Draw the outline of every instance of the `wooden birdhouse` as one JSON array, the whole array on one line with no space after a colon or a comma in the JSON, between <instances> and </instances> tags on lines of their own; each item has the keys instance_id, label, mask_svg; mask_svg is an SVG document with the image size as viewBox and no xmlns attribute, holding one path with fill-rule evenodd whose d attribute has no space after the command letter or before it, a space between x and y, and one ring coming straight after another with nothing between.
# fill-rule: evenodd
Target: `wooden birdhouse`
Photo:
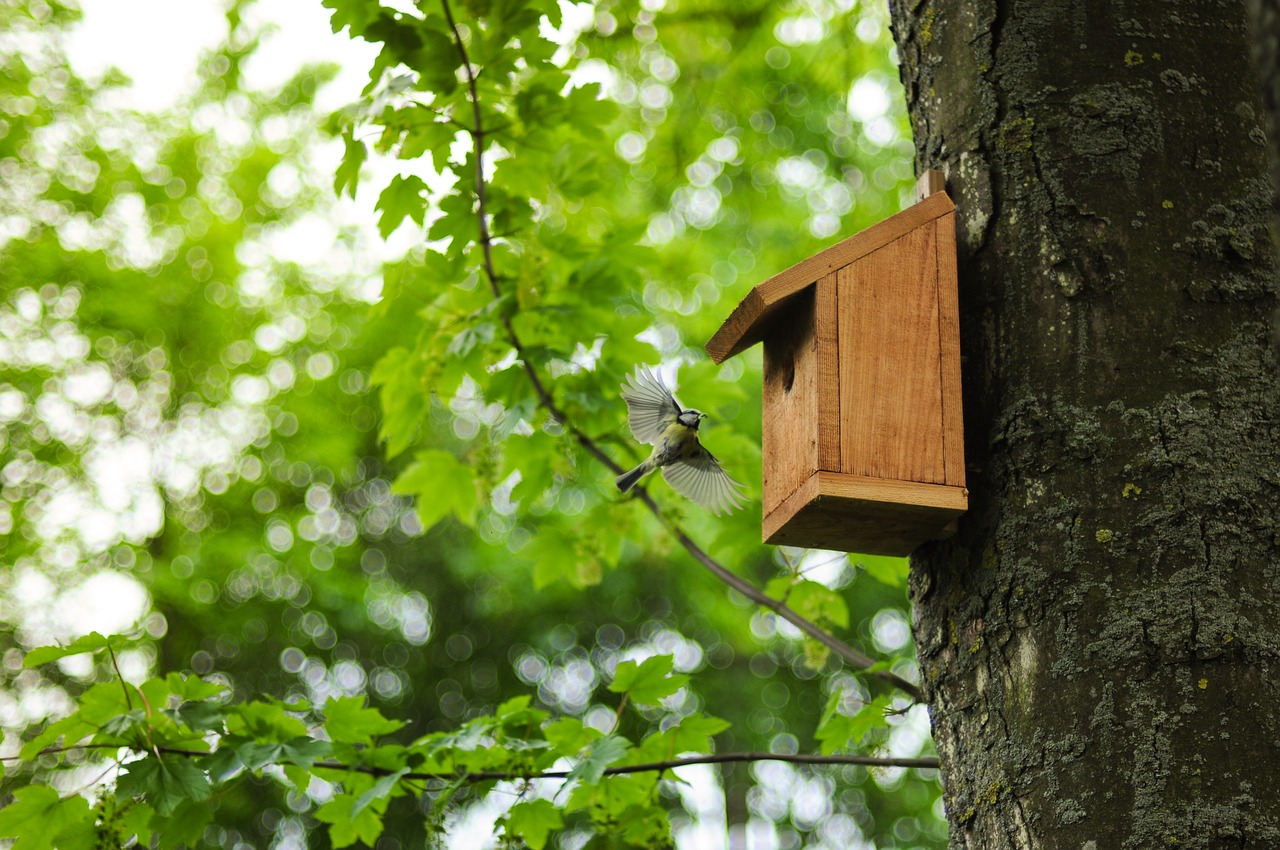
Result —
<instances>
[{"instance_id":1,"label":"wooden birdhouse","mask_svg":"<svg viewBox=\"0 0 1280 850\"><path fill-rule=\"evenodd\" d=\"M763 538L768 543L875 554L907 555L928 539L948 536L956 518L967 509L961 404L954 206L942 188L941 173L931 172L920 180L920 202L764 281L748 294L706 346L717 364L759 342L764 344L763 433Z\"/></svg>"}]
</instances>

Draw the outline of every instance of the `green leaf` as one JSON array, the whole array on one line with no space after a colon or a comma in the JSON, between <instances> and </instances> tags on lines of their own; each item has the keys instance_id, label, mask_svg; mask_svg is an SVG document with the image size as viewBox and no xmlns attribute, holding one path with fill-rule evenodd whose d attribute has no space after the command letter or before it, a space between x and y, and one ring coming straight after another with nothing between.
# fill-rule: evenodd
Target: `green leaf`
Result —
<instances>
[{"instance_id":1,"label":"green leaf","mask_svg":"<svg viewBox=\"0 0 1280 850\"><path fill-rule=\"evenodd\" d=\"M404 722L385 718L377 709L366 707L364 697L332 697L324 706L325 728L332 740L347 743L361 743L372 746L376 738L392 733L405 726Z\"/></svg>"},{"instance_id":2,"label":"green leaf","mask_svg":"<svg viewBox=\"0 0 1280 850\"><path fill-rule=\"evenodd\" d=\"M569 773L567 780L577 780L583 783L592 784L599 782L608 767L623 757L631 748L630 742L618 735L608 735L592 742L587 749L585 756Z\"/></svg>"},{"instance_id":3,"label":"green leaf","mask_svg":"<svg viewBox=\"0 0 1280 850\"><path fill-rule=\"evenodd\" d=\"M404 789L399 782L410 769L406 767L402 767L394 773L390 773L385 776L379 777L377 782L373 783L373 787L361 794L351 806L351 817L357 817L374 802L400 796L404 793Z\"/></svg>"},{"instance_id":4,"label":"green leaf","mask_svg":"<svg viewBox=\"0 0 1280 850\"><path fill-rule=\"evenodd\" d=\"M896 557L867 555L851 555L850 560L855 566L860 567L872 578L884 584L897 588L905 586L909 573L909 559Z\"/></svg>"},{"instance_id":5,"label":"green leaf","mask_svg":"<svg viewBox=\"0 0 1280 850\"><path fill-rule=\"evenodd\" d=\"M394 493L416 496L416 509L424 530L429 530L450 513L466 524L473 525L478 502L473 470L450 453L439 449L417 453L414 462L397 478L392 487Z\"/></svg>"},{"instance_id":6,"label":"green leaf","mask_svg":"<svg viewBox=\"0 0 1280 850\"><path fill-rule=\"evenodd\" d=\"M441 95L448 95L458 87L458 71L460 64L460 55L456 45L450 36L438 30L423 27L418 31L423 44L410 59L411 66L419 73L422 87L426 90Z\"/></svg>"},{"instance_id":7,"label":"green leaf","mask_svg":"<svg viewBox=\"0 0 1280 850\"><path fill-rule=\"evenodd\" d=\"M318 760L330 757L334 751L331 743L313 738L301 736L290 740L281 745L282 753L282 759L304 767L310 768Z\"/></svg>"},{"instance_id":8,"label":"green leaf","mask_svg":"<svg viewBox=\"0 0 1280 850\"><path fill-rule=\"evenodd\" d=\"M224 685L213 682L207 682L194 675L183 675L176 673L169 673L165 680L171 693L183 700L190 701L197 701L208 700L225 694L229 689Z\"/></svg>"},{"instance_id":9,"label":"green leaf","mask_svg":"<svg viewBox=\"0 0 1280 850\"><path fill-rule=\"evenodd\" d=\"M459 131L457 125L436 120L433 112L421 106L412 105L398 112L393 127L403 133L399 137L400 145L395 155L401 159L413 159L424 156L434 163L436 170L441 171L447 166L450 148Z\"/></svg>"},{"instance_id":10,"label":"green leaf","mask_svg":"<svg viewBox=\"0 0 1280 850\"><path fill-rule=\"evenodd\" d=\"M96 840L94 818L87 800L76 795L63 800L53 788L41 785L30 785L14 791L15 800L0 811L0 837L17 838L10 850L43 850L48 847L63 850L93 850Z\"/></svg>"},{"instance_id":11,"label":"green leaf","mask_svg":"<svg viewBox=\"0 0 1280 850\"><path fill-rule=\"evenodd\" d=\"M850 556L850 561L854 562L854 566L861 567L873 579L894 588L904 588L911 566L910 558L893 558L876 554L859 554L859 556Z\"/></svg>"},{"instance_id":12,"label":"green leaf","mask_svg":"<svg viewBox=\"0 0 1280 850\"><path fill-rule=\"evenodd\" d=\"M551 801L540 798L516 803L499 822L508 837L520 839L533 850L543 850L552 832L564 825L563 813Z\"/></svg>"},{"instance_id":13,"label":"green leaf","mask_svg":"<svg viewBox=\"0 0 1280 850\"><path fill-rule=\"evenodd\" d=\"M43 749L53 746L61 738L65 738L63 746L72 746L94 732L99 727L86 721L77 713L50 724L34 738L24 744L19 754L23 761L33 761Z\"/></svg>"},{"instance_id":14,"label":"green leaf","mask_svg":"<svg viewBox=\"0 0 1280 850\"><path fill-rule=\"evenodd\" d=\"M122 839L117 846L125 846L131 836L137 839L135 846L139 848L150 847L153 830L153 821L156 817L155 809L141 801L131 801L132 803L123 814L119 814L116 823L118 831L116 834ZM202 811L207 811L212 807L202 804L189 804L192 808ZM205 825L198 817L192 818L198 827L197 836ZM176 814L180 816L186 813L183 806ZM194 836L183 843L194 844ZM161 847L170 846L162 842ZM101 840L97 846L102 847Z\"/></svg>"},{"instance_id":15,"label":"green leaf","mask_svg":"<svg viewBox=\"0 0 1280 850\"><path fill-rule=\"evenodd\" d=\"M794 577L790 575L782 575L769 580L764 587L764 593L771 598L786 601L789 595L791 589L795 581Z\"/></svg>"},{"instance_id":16,"label":"green leaf","mask_svg":"<svg viewBox=\"0 0 1280 850\"><path fill-rule=\"evenodd\" d=\"M119 681L103 681L92 686L80 696L78 714L84 721L97 727L103 727L114 718L131 710L129 700L126 699L126 690ZM139 701L135 698L132 702L136 705Z\"/></svg>"},{"instance_id":17,"label":"green leaf","mask_svg":"<svg viewBox=\"0 0 1280 850\"><path fill-rule=\"evenodd\" d=\"M378 3L371 3L366 0L322 0L322 6L332 10L331 26L334 33L338 33L349 26L351 38L360 37L364 35L371 24L378 20L384 12Z\"/></svg>"},{"instance_id":18,"label":"green leaf","mask_svg":"<svg viewBox=\"0 0 1280 850\"><path fill-rule=\"evenodd\" d=\"M689 677L684 674L672 674L674 663L673 656L667 655L651 656L638 665L633 661L624 661L619 663L615 672L614 680L609 686L609 691L627 694L632 702L643 705L656 704L662 699L675 693L688 682Z\"/></svg>"},{"instance_id":19,"label":"green leaf","mask_svg":"<svg viewBox=\"0 0 1280 850\"><path fill-rule=\"evenodd\" d=\"M531 699L530 695L519 695L500 704L494 712L494 717L503 733L515 737L524 738L527 734L527 730L540 726L549 716L548 712L530 707Z\"/></svg>"},{"instance_id":20,"label":"green leaf","mask_svg":"<svg viewBox=\"0 0 1280 850\"><path fill-rule=\"evenodd\" d=\"M437 206L442 215L434 221L429 229L427 237L429 241L450 240L447 254L456 254L464 249L469 243L478 239L478 222L474 207L474 201L470 195L455 194L442 198Z\"/></svg>"},{"instance_id":21,"label":"green leaf","mask_svg":"<svg viewBox=\"0 0 1280 850\"><path fill-rule=\"evenodd\" d=\"M390 236L405 218L409 218L421 226L424 221L426 201L424 195L428 188L422 179L414 175L406 176L396 175L380 195L375 208L380 211L378 229L384 239Z\"/></svg>"},{"instance_id":22,"label":"green leaf","mask_svg":"<svg viewBox=\"0 0 1280 850\"><path fill-rule=\"evenodd\" d=\"M122 643L125 639L119 636L106 637L95 631L74 641L66 647L42 647L31 650L25 656L23 660L23 667L30 668L38 666L67 657L89 652L95 653L110 646L116 646Z\"/></svg>"},{"instance_id":23,"label":"green leaf","mask_svg":"<svg viewBox=\"0 0 1280 850\"><path fill-rule=\"evenodd\" d=\"M564 717L544 727L543 732L547 740L557 752L565 756L575 756L590 742L603 736L600 731L591 727L587 727L580 719L569 717Z\"/></svg>"},{"instance_id":24,"label":"green leaf","mask_svg":"<svg viewBox=\"0 0 1280 850\"><path fill-rule=\"evenodd\" d=\"M849 614L847 604L840 594L819 583L807 580L794 583L787 598L789 606L806 618L820 625L833 625L846 629L849 624Z\"/></svg>"},{"instance_id":25,"label":"green leaf","mask_svg":"<svg viewBox=\"0 0 1280 850\"><path fill-rule=\"evenodd\" d=\"M207 825L212 822L215 811L213 806L206 801L187 800L182 803L169 814L163 816L157 811L152 813L149 826L155 833L160 850L175 850L196 847L204 832Z\"/></svg>"},{"instance_id":26,"label":"green leaf","mask_svg":"<svg viewBox=\"0 0 1280 850\"><path fill-rule=\"evenodd\" d=\"M891 697L882 695L863 705L855 715L851 716L841 713L839 709L844 697L843 691L836 689L829 697L823 716L815 733L815 739L821 743L822 754L830 754L842 749L856 748L874 728L887 727L886 712L892 702Z\"/></svg>"},{"instance_id":27,"label":"green leaf","mask_svg":"<svg viewBox=\"0 0 1280 850\"><path fill-rule=\"evenodd\" d=\"M223 705L206 701L197 701L184 703L177 711L179 719L193 730L204 731L220 731L224 726Z\"/></svg>"},{"instance_id":28,"label":"green leaf","mask_svg":"<svg viewBox=\"0 0 1280 850\"><path fill-rule=\"evenodd\" d=\"M599 584L603 575L600 564L585 553L581 541L575 534L576 529L567 529L548 524L543 526L525 549L521 551L521 556L533 560L533 587L539 590L564 580L571 586L581 588ZM523 488L516 487L516 493Z\"/></svg>"},{"instance_id":29,"label":"green leaf","mask_svg":"<svg viewBox=\"0 0 1280 850\"><path fill-rule=\"evenodd\" d=\"M427 399L422 360L414 353L400 346L389 350L377 363L370 376L371 382L381 388L379 395L383 412L383 420L379 430L379 437L387 441L387 457L396 457L412 443L427 407Z\"/></svg>"},{"instance_id":30,"label":"green leaf","mask_svg":"<svg viewBox=\"0 0 1280 850\"><path fill-rule=\"evenodd\" d=\"M286 706L277 702L262 702L258 701L229 707L226 711L226 726L229 734L265 742L282 742L307 735L307 726L299 719L290 715Z\"/></svg>"},{"instance_id":31,"label":"green leaf","mask_svg":"<svg viewBox=\"0 0 1280 850\"><path fill-rule=\"evenodd\" d=\"M363 142L354 138L352 130L343 134L344 152L341 162L336 170L334 183L335 191L340 195L345 193L354 198L358 187L360 170L368 155L367 145Z\"/></svg>"},{"instance_id":32,"label":"green leaf","mask_svg":"<svg viewBox=\"0 0 1280 850\"><path fill-rule=\"evenodd\" d=\"M357 813L354 809L357 801L355 796L348 794L342 794L335 797L316 811L315 816L317 820L330 824L329 835L334 848L341 848L349 846L359 841L372 847L382 833L383 825L380 811L376 811L378 802L385 806L385 801L374 801L374 805L368 806Z\"/></svg>"},{"instance_id":33,"label":"green leaf","mask_svg":"<svg viewBox=\"0 0 1280 850\"><path fill-rule=\"evenodd\" d=\"M126 764L118 782L119 793L126 796L144 795L160 815L171 815L183 802L204 802L212 796L212 790L208 777L190 758L176 755L172 755L162 760L153 755L147 755L136 761Z\"/></svg>"},{"instance_id":34,"label":"green leaf","mask_svg":"<svg viewBox=\"0 0 1280 850\"><path fill-rule=\"evenodd\" d=\"M711 748L711 737L730 728L731 723L720 718L698 714L685 716L675 728L674 752L708 752Z\"/></svg>"}]
</instances>

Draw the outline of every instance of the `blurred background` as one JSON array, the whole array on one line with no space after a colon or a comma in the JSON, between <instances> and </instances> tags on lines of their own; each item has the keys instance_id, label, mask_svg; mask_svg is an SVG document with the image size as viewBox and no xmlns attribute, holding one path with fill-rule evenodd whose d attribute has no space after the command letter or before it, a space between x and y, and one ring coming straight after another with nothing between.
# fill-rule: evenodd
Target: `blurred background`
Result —
<instances>
[{"instance_id":1,"label":"blurred background","mask_svg":"<svg viewBox=\"0 0 1280 850\"><path fill-rule=\"evenodd\" d=\"M417 174L441 194L451 183L447 164L373 157L354 200L332 191L343 144L325 133L329 115L360 96L377 50L333 31L320 0L0 2L0 621L2 754L67 709L73 696L107 673L79 656L46 670L22 670L23 651L90 632L138 632L147 638L119 660L127 679L183 669L228 683L239 696L361 694L418 733L449 728L522 692L554 711L607 727L615 712L603 688L619 660L669 652L693 680L666 712L705 711L733 722L718 749L815 752L813 732L832 691L865 702L869 686L834 662L807 651L798 632L727 591L662 534L606 518L609 478L563 489L535 515L510 509L512 487L493 486L473 523L424 512L390 485L412 459L388 454L374 368L389 350L414 339L413 314L387 307L386 282L424 267L424 225L409 221L381 234L373 202L391 174ZM649 315L642 333L683 395L716 415L705 441L759 492L759 351L712 370L700 347L752 284L901 208L912 180L912 151L883 3L608 3L563 5L564 25L548 32L580 80L600 81L622 116L606 130L619 170L616 208L666 273L641 280L618 277ZM667 783L680 848L944 847L937 777L930 772L758 764L682 771L691 784ZM712 554L758 585L792 574L840 591L851 616L841 638L891 658L904 675L915 676L903 562L760 546L758 506L724 521L685 512L681 520ZM309 812L326 791L290 796L266 780L220 797L200 847L327 847ZM463 388L424 410L421 440L447 451L482 439L503 411ZM492 823L513 795L503 788L462 802L446 846L496 847ZM923 708L893 717L880 749L902 757L932 752ZM379 850L423 845L421 813L392 809ZM622 402L604 397L598 404L626 441ZM609 845L584 833L560 839L565 848ZM82 786L100 771L85 754Z\"/></svg>"}]
</instances>

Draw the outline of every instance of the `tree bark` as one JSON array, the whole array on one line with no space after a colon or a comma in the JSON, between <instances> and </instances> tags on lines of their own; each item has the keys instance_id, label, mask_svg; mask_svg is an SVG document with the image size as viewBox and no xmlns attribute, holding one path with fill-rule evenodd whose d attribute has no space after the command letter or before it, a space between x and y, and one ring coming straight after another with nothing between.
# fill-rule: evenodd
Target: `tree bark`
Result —
<instances>
[{"instance_id":1,"label":"tree bark","mask_svg":"<svg viewBox=\"0 0 1280 850\"><path fill-rule=\"evenodd\" d=\"M890 3L920 168L943 167L957 208L970 508L953 540L923 548L911 562L917 640L943 772L952 846L974 848L1275 848L1280 844L1280 383L1270 327L1278 295L1272 259L1270 153L1245 8L1238 0L1125 0L1121 1L903 0Z\"/></svg>"}]
</instances>

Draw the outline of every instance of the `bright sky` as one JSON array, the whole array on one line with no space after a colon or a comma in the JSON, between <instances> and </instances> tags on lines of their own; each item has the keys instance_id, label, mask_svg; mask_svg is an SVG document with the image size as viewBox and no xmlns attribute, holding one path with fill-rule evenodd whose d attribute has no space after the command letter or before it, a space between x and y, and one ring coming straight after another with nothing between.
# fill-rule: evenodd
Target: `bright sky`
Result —
<instances>
[{"instance_id":1,"label":"bright sky","mask_svg":"<svg viewBox=\"0 0 1280 850\"><path fill-rule=\"evenodd\" d=\"M84 20L69 39L68 52L78 73L95 78L114 65L133 79L137 107L152 110L163 109L193 87L196 62L201 51L218 45L228 31L220 0L81 0ZM323 109L334 109L355 98L364 84L375 48L331 31L328 11L316 0L259 0L246 13L247 22L272 24L276 29L245 73L250 86L267 88L284 81L303 63L326 61L339 63L345 70L325 92L319 105Z\"/></svg>"}]
</instances>

